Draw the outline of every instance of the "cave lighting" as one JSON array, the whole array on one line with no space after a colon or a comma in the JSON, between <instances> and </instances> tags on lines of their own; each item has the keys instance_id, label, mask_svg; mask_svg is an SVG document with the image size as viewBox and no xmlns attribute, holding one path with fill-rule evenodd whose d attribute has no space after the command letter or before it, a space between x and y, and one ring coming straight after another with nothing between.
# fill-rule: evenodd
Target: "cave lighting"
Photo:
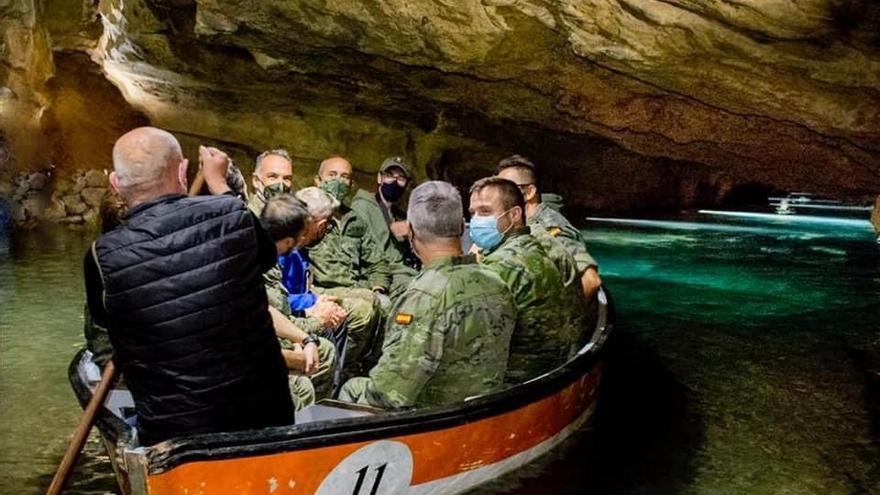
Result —
<instances>
[{"instance_id":1,"label":"cave lighting","mask_svg":"<svg viewBox=\"0 0 880 495\"><path fill-rule=\"evenodd\" d=\"M787 224L794 224L824 226L832 226L873 231L870 221L863 219L841 218L821 216L801 215L780 215L772 213L763 213L713 210L699 210L698 213L703 215L714 216L741 218L774 223Z\"/></svg>"}]
</instances>

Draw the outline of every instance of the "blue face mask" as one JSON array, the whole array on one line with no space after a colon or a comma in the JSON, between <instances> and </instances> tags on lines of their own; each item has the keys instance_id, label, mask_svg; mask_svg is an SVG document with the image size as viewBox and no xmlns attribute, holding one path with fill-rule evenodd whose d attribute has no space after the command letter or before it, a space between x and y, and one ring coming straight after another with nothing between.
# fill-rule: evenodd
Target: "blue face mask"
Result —
<instances>
[{"instance_id":1,"label":"blue face mask","mask_svg":"<svg viewBox=\"0 0 880 495\"><path fill-rule=\"evenodd\" d=\"M498 217L473 215L469 225L469 235L472 241L482 250L490 250L499 245L503 239L503 233L499 232L497 223ZM498 216L504 215L504 214L505 212Z\"/></svg>"}]
</instances>

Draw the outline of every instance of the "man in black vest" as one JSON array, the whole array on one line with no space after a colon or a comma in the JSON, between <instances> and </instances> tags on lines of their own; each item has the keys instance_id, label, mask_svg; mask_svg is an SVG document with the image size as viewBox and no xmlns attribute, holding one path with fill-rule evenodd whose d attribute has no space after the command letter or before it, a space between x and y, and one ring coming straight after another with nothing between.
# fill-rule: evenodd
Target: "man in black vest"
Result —
<instances>
[{"instance_id":1,"label":"man in black vest","mask_svg":"<svg viewBox=\"0 0 880 495\"><path fill-rule=\"evenodd\" d=\"M117 141L113 150L114 172L109 176L112 187L124 198L129 210L122 226L98 238L85 258L85 279L89 309L96 323L106 327L115 351L115 360L135 400L139 440L144 446L181 435L239 430L290 424L295 420L287 383L287 371L273 327L261 274L276 264L275 246L242 201L231 194L225 180L229 158L218 149L199 147L202 171L212 196L185 197L187 162L175 137L160 129L145 127L128 132Z\"/></svg>"}]
</instances>

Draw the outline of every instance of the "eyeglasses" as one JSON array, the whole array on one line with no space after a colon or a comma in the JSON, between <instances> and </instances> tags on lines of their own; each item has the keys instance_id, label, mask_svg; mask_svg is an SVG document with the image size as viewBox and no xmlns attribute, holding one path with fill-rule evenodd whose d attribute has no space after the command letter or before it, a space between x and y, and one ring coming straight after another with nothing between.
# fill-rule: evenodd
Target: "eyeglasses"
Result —
<instances>
[{"instance_id":1,"label":"eyeglasses","mask_svg":"<svg viewBox=\"0 0 880 495\"><path fill-rule=\"evenodd\" d=\"M395 175L382 173L382 178L383 182L387 183L396 182L401 185L406 185L409 179L407 176L401 175Z\"/></svg>"}]
</instances>

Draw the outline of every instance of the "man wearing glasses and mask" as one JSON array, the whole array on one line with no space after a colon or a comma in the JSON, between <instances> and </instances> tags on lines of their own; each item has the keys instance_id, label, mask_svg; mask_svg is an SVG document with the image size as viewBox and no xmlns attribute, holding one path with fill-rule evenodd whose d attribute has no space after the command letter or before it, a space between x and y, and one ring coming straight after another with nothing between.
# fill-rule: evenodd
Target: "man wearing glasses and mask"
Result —
<instances>
[{"instance_id":1,"label":"man wearing glasses and mask","mask_svg":"<svg viewBox=\"0 0 880 495\"><path fill-rule=\"evenodd\" d=\"M367 227L367 234L372 236L377 247L383 252L392 277L389 295L393 301L403 290L420 267L420 262L410 248L406 214L398 205L411 181L409 167L401 157L390 157L383 162L377 175L377 191L373 194L360 189L353 199L351 207Z\"/></svg>"}]
</instances>

